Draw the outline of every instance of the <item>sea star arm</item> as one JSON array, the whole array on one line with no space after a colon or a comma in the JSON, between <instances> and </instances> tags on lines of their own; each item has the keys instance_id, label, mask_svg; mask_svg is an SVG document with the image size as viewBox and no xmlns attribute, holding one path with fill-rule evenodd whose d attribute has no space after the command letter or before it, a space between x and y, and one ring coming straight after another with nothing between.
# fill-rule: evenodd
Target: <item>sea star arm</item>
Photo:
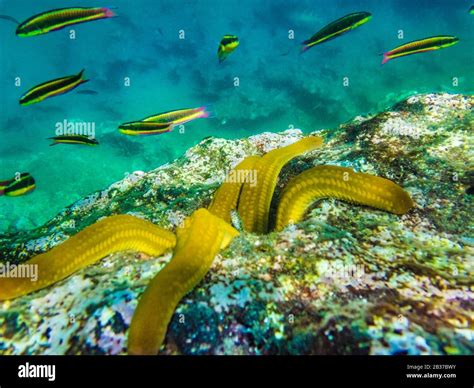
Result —
<instances>
[{"instance_id":1,"label":"sea star arm","mask_svg":"<svg viewBox=\"0 0 474 388\"><path fill-rule=\"evenodd\" d=\"M240 198L238 207L238 211L243 223L244 229L249 232L264 233L268 232L269 213L273 194L276 186L279 173L285 164L292 159L302 154L313 150L321 146L323 142L322 138L318 136L309 136L298 141L288 146L273 150L264 155L261 159L256 162L254 166L257 176L257 185L244 184Z\"/></svg>"},{"instance_id":2,"label":"sea star arm","mask_svg":"<svg viewBox=\"0 0 474 388\"><path fill-rule=\"evenodd\" d=\"M0 279L0 300L12 299L49 286L57 282L113 253L126 250L139 251L151 256L160 256L168 250L172 249L177 241L173 233L159 227L148 221L128 215L119 215L106 218L84 229L64 242L45 253L36 256L24 264L38 266L38 276L37 281L33 281L29 278L14 278L6 276Z\"/></svg>"},{"instance_id":3,"label":"sea star arm","mask_svg":"<svg viewBox=\"0 0 474 388\"><path fill-rule=\"evenodd\" d=\"M362 173L356 173L352 169L336 166L329 166L317 166L303 172L291 180L282 193L277 212L276 225L276 230L279 231L289 224L299 222L311 204L322 198L335 198L350 202L369 206L397 214L403 214L413 207L413 202L408 193L395 183L384 178Z\"/></svg>"},{"instance_id":4,"label":"sea star arm","mask_svg":"<svg viewBox=\"0 0 474 388\"><path fill-rule=\"evenodd\" d=\"M229 172L227 181L222 184L215 194L213 200L208 209L213 214L230 223L231 219L231 211L236 208L241 191L244 182L248 181L250 177L254 175L252 170L255 164L261 157L259 156L248 156L232 170Z\"/></svg>"},{"instance_id":5,"label":"sea star arm","mask_svg":"<svg viewBox=\"0 0 474 388\"><path fill-rule=\"evenodd\" d=\"M156 355L165 337L168 325L180 300L200 282L209 270L215 257L219 250L225 248L238 233L234 228L205 209L198 209L191 217L187 219L183 227L177 230L177 244L172 259L156 276L150 283L140 299L131 323L128 341L128 353L136 355Z\"/></svg>"}]
</instances>

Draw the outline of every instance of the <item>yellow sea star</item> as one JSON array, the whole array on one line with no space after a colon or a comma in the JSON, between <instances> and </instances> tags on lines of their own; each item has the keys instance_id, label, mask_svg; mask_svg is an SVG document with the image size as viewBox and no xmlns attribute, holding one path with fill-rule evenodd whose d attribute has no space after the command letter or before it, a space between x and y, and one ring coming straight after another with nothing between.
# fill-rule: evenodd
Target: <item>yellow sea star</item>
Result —
<instances>
[{"instance_id":1,"label":"yellow sea star","mask_svg":"<svg viewBox=\"0 0 474 388\"><path fill-rule=\"evenodd\" d=\"M48 252L37 256L26 263L39 266L38 282L22 279L5 277L0 279L0 300L15 298L51 285L112 253L127 250L139 251L151 256L159 256L174 247L173 258L153 279L141 297L130 326L128 350L132 354L157 354L165 337L168 324L179 301L198 284L209 270L218 250L225 248L238 233L229 223L231 210L237 207L246 230L262 233L267 231L270 205L280 170L290 160L298 155L312 150L322 145L322 138L311 136L285 147L271 151L262 157L250 156L240 163L233 172L253 170L257 173L255 182L225 182L215 194L209 210L201 209L194 212L174 234L147 221L128 215L111 216L86 228ZM380 208L398 214L403 214L413 206L411 198L396 184L386 179L355 172L349 169L335 166L319 166L304 172L292 180L283 192L277 215L277 230L281 229L289 223L299 221L312 201L322 197L333 197Z\"/></svg>"}]
</instances>

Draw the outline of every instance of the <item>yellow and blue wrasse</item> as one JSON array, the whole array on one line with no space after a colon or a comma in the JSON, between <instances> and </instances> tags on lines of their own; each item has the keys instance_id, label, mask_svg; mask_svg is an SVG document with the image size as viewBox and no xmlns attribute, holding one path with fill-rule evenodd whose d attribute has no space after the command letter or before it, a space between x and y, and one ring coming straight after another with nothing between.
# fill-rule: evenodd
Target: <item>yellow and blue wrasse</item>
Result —
<instances>
[{"instance_id":1,"label":"yellow and blue wrasse","mask_svg":"<svg viewBox=\"0 0 474 388\"><path fill-rule=\"evenodd\" d=\"M124 123L119 126L119 130L122 134L131 135L156 135L165 133L170 132L173 128L173 123L148 122L140 121L136 121L134 122Z\"/></svg>"},{"instance_id":2,"label":"yellow and blue wrasse","mask_svg":"<svg viewBox=\"0 0 474 388\"><path fill-rule=\"evenodd\" d=\"M8 181L0 182L0 196L3 195L13 197L24 195L33 191L36 187L34 178L28 173L21 173L18 177ZM6 184L6 187L1 185Z\"/></svg>"},{"instance_id":3,"label":"yellow and blue wrasse","mask_svg":"<svg viewBox=\"0 0 474 388\"><path fill-rule=\"evenodd\" d=\"M471 15L474 15L474 5L470 7L469 12Z\"/></svg>"},{"instance_id":4,"label":"yellow and blue wrasse","mask_svg":"<svg viewBox=\"0 0 474 388\"><path fill-rule=\"evenodd\" d=\"M94 8L76 7L72 8L65 8L52 10L33 16L22 23L19 24L16 31L16 35L22 37L26 37L44 34L52 31L56 31L75 24L102 19L109 18L116 16L114 12L108 8L102 8L98 7Z\"/></svg>"},{"instance_id":5,"label":"yellow and blue wrasse","mask_svg":"<svg viewBox=\"0 0 474 388\"><path fill-rule=\"evenodd\" d=\"M189 108L171 111L166 112L151 116L148 117L142 120L144 122L149 122L166 123L175 125L179 125L201 118L206 118L214 116L206 105L202 107L194 108Z\"/></svg>"},{"instance_id":6,"label":"yellow and blue wrasse","mask_svg":"<svg viewBox=\"0 0 474 388\"><path fill-rule=\"evenodd\" d=\"M239 39L237 36L233 35L225 35L220 42L217 54L219 59L219 63L221 63L238 47L239 43Z\"/></svg>"},{"instance_id":7,"label":"yellow and blue wrasse","mask_svg":"<svg viewBox=\"0 0 474 388\"><path fill-rule=\"evenodd\" d=\"M59 144L72 144L85 145L94 146L99 145L99 143L96 139L83 135L61 135L63 136L59 136L48 138L53 141L53 143L49 145L52 146Z\"/></svg>"},{"instance_id":8,"label":"yellow and blue wrasse","mask_svg":"<svg viewBox=\"0 0 474 388\"><path fill-rule=\"evenodd\" d=\"M390 60L396 58L404 56L436 50L449 47L453 45L458 43L459 38L452 36L435 36L407 43L403 45L399 46L394 49L384 53L383 56L382 64L384 64Z\"/></svg>"},{"instance_id":9,"label":"yellow and blue wrasse","mask_svg":"<svg viewBox=\"0 0 474 388\"><path fill-rule=\"evenodd\" d=\"M372 16L369 12L355 12L347 15L327 25L317 32L310 38L303 42L302 53L314 46L336 38L364 24L370 20Z\"/></svg>"},{"instance_id":10,"label":"yellow and blue wrasse","mask_svg":"<svg viewBox=\"0 0 474 388\"><path fill-rule=\"evenodd\" d=\"M76 75L68 76L45 82L39 85L34 87L21 96L19 104L25 106L40 102L45 99L66 93L74 89L80 85L89 81L83 78L84 69Z\"/></svg>"}]
</instances>

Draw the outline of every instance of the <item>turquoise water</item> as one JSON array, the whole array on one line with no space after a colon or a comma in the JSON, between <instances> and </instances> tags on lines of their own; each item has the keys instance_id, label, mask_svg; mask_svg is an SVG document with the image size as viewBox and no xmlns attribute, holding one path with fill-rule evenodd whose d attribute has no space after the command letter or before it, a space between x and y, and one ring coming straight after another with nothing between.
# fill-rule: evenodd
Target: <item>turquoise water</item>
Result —
<instances>
[{"instance_id":1,"label":"turquoise water","mask_svg":"<svg viewBox=\"0 0 474 388\"><path fill-rule=\"evenodd\" d=\"M0 19L0 132L0 180L11 178L17 171L30 173L36 178L37 188L32 194L16 198L0 197L0 232L28 229L43 224L65 206L124 177L127 172L153 169L178 157L187 149L208 136L239 138L266 131L280 131L292 126L308 132L323 128L333 128L355 116L377 112L410 93L429 92L472 93L474 89L472 70L474 46L474 16L469 14L470 1L404 1L400 0L348 1L215 0L109 1L105 4L85 0L73 5L116 7L117 18L86 23L36 37L20 38L15 35L15 24ZM172 109L203 106L211 103L216 118L202 119L186 124L184 130L156 136L131 137L118 133L117 125ZM373 14L372 20L348 34L299 54L299 43L333 20L355 11L367 11ZM28 89L45 81L79 72L83 67L90 82L69 93L29 106L19 106L18 99ZM447 49L396 59L381 67L381 53L404 43L435 35L457 35L461 43ZM99 147L59 145L50 148L47 138L55 135L56 124L65 120L93 123ZM9 15L22 21L33 15L48 10L72 5L61 1L44 0L40 2L7 0L0 2L0 14ZM241 44L221 65L215 52L224 34L236 34ZM98 94L79 94L79 90L93 90ZM289 39L289 30L294 31L294 39ZM70 29L75 31L75 39L71 39ZM397 39L401 29L405 39ZM22 80L20 85L14 84L18 76Z\"/></svg>"}]
</instances>

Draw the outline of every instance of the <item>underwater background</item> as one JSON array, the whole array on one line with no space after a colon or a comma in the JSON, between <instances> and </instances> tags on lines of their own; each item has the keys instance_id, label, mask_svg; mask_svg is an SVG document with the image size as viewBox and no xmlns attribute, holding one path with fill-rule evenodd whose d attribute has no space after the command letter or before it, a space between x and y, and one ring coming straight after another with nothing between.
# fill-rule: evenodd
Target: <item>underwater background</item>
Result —
<instances>
[{"instance_id":1,"label":"underwater background","mask_svg":"<svg viewBox=\"0 0 474 388\"><path fill-rule=\"evenodd\" d=\"M37 354L284 354L459 355L474 354L474 249L472 205L474 186L473 6L465 1L145 1L79 4L61 1L0 1L0 129L3 135L0 144L0 355ZM38 36L16 37L29 33L24 23L17 29L12 18L23 21L40 12L71 6L111 6L117 17L80 24ZM136 128L150 130L149 122L135 121L170 110L204 107L213 114L155 136L129 136ZM90 81L64 94L35 103L35 94L25 92L46 81L82 73ZM331 22L351 13L344 21L367 22L338 38L315 46L301 55L302 42ZM99 146L58 144L51 148L51 139L64 122L87 126ZM458 43L451 47L393 59L381 65L401 44L438 35L446 36L423 41L425 45ZM35 177L36 186L27 178L3 182L21 172ZM236 173L251 171L250 181ZM225 49L235 48L222 63ZM68 77L66 88L80 79ZM163 123L150 123L163 132ZM24 196L25 187L35 189Z\"/></svg>"},{"instance_id":2,"label":"underwater background","mask_svg":"<svg viewBox=\"0 0 474 388\"><path fill-rule=\"evenodd\" d=\"M372 1L237 0L205 1L161 0L109 1L105 4L86 0L79 2L46 0L41 2L5 0L0 2L0 14L9 15L21 21L46 10L72 6L114 6L118 17L74 26L60 31L29 38L15 37L15 24L0 19L0 129L2 133L0 145L0 180L9 178L17 172L29 172L35 177L37 188L32 194L15 198L0 197L0 233L29 229L42 225L67 205L136 171L147 171L174 160L205 137L241 138L267 131L277 132L290 128L298 128L307 133L320 129L331 129L359 115L375 114L410 94L427 92L472 93L474 89L472 73L474 45L474 17L467 12L472 3L463 0L413 1L402 0ZM184 132L177 130L157 136L129 137L118 132L117 125L164 111L211 104L215 117L186 124ZM355 11L369 11L374 16L368 23L341 37L313 48L303 55L299 53L300 43L333 20ZM67 94L29 106L19 106L19 96L31 87L47 80L78 73L82 68L90 82ZM448 49L396 59L382 66L380 54L406 42L436 35L454 35L460 38L460 43ZM50 148L48 137L55 136L56 123L65 121L94 123L98 147L58 145ZM241 45L220 65L216 53L221 37L226 34L236 34ZM98 94L79 94L80 89L93 90ZM404 39L398 40L399 31L403 29ZM71 28L76 32L75 39L70 39ZM294 30L294 39L289 39L289 30ZM17 76L22 80L19 86L14 83ZM185 33L185 39L179 39L180 31ZM131 85L124 85L127 77Z\"/></svg>"}]
</instances>

